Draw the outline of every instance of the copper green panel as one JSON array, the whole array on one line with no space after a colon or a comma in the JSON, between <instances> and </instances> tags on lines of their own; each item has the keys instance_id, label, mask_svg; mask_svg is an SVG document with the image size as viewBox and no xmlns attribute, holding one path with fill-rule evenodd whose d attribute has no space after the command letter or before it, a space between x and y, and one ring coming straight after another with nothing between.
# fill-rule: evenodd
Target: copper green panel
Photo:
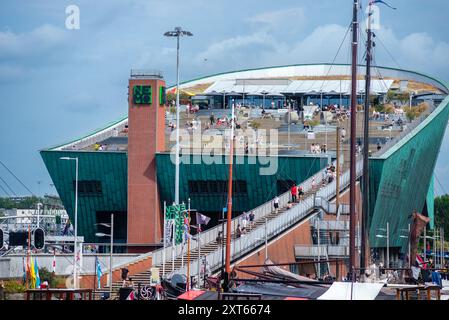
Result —
<instances>
[{"instance_id":1,"label":"copper green panel","mask_svg":"<svg viewBox=\"0 0 449 320\"><path fill-rule=\"evenodd\" d=\"M127 154L124 152L87 152L65 151L40 151L41 155L58 193L67 211L71 221L74 221L74 205L75 195L73 182L75 181L75 161L60 160L60 157L70 157L79 159L79 181L88 180L101 181L102 195L83 195L79 192L78 203L78 234L85 237L84 242L110 241L95 237L96 227L96 215L97 211L106 213L115 212L115 222L119 220L118 214L125 215L122 218L126 219L127 203ZM114 232L120 230L120 234L126 234L126 224L122 225L117 224L114 228ZM114 237L116 242L123 242L127 239L121 239Z\"/></svg>"},{"instance_id":2,"label":"copper green panel","mask_svg":"<svg viewBox=\"0 0 449 320\"><path fill-rule=\"evenodd\" d=\"M407 229L413 211L423 212L431 181L449 116L448 98L441 105L408 135L395 145L381 157L370 160L370 205L371 209L370 220L370 247L386 247L386 239L375 237L380 232L378 228L385 228L388 221L390 226L390 246L405 249L407 239L400 237L402 229ZM433 202L433 198L428 200Z\"/></svg>"},{"instance_id":3,"label":"copper green panel","mask_svg":"<svg viewBox=\"0 0 449 320\"><path fill-rule=\"evenodd\" d=\"M277 169L274 175L261 175L259 171L261 166L256 160L256 164L249 163L249 157L245 156L244 164L236 164L236 160L234 160L233 172L233 180L241 180L246 182L247 190L247 194L233 195L233 211L238 212L248 211L274 198L277 193L277 180L293 180L299 183L305 180L327 165L328 159L324 157L317 158L311 157L297 157L279 156ZM180 201L187 201L190 197L192 207L204 212L215 212L220 213L227 202L227 195L225 192L221 194L189 194L189 190L188 185L189 181L195 181L202 180L204 181L215 180L227 181L229 166L225 162L225 158L223 155L221 164L208 165L203 163L199 164L193 164L193 160L191 156L190 164L180 164ZM170 161L170 154L166 153L161 153L156 155L157 176L161 203L165 201L170 205L174 200L175 165Z\"/></svg>"}]
</instances>

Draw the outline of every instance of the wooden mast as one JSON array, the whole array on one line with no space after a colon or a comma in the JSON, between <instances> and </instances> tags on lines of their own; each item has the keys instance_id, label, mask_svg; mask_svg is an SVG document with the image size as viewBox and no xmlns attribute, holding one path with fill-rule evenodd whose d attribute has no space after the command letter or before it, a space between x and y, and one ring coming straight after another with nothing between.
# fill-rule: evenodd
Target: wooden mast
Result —
<instances>
[{"instance_id":1,"label":"wooden mast","mask_svg":"<svg viewBox=\"0 0 449 320\"><path fill-rule=\"evenodd\" d=\"M353 11L352 34L353 32L352 41L352 58L351 99L351 117L350 122L351 126L350 147L350 244L350 251L349 272L354 280L355 262L355 230L356 222L355 201L356 189L355 191L356 181L356 123L357 101L357 68L358 34L358 0L354 0Z\"/></svg>"},{"instance_id":2,"label":"wooden mast","mask_svg":"<svg viewBox=\"0 0 449 320\"><path fill-rule=\"evenodd\" d=\"M363 202L361 228L361 252L360 263L361 273L363 273L366 266L367 231L367 227L369 204L369 111L370 103L371 73L372 51L372 36L371 23L372 5L370 2L369 6L368 23L367 34L366 65L365 88L364 122L364 135L363 158L363 196L362 198Z\"/></svg>"},{"instance_id":3,"label":"wooden mast","mask_svg":"<svg viewBox=\"0 0 449 320\"><path fill-rule=\"evenodd\" d=\"M224 280L224 288L227 292L229 288L229 279L231 270L230 266L231 258L231 234L232 212L232 192L233 170L232 172L233 166L233 152L234 144L233 146L234 138L234 104L232 104L231 126L230 139L229 164L228 192L227 215L226 238L226 258Z\"/></svg>"}]
</instances>

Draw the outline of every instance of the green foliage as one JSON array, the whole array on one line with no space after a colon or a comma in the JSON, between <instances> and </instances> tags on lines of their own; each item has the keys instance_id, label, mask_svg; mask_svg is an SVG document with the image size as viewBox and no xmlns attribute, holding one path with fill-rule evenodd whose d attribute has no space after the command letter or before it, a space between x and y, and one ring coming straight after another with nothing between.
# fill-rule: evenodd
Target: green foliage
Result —
<instances>
[{"instance_id":1,"label":"green foliage","mask_svg":"<svg viewBox=\"0 0 449 320\"><path fill-rule=\"evenodd\" d=\"M26 291L26 289L25 285L23 285L21 281L17 280L10 280L4 282L5 292L8 293L22 293Z\"/></svg>"},{"instance_id":2,"label":"green foliage","mask_svg":"<svg viewBox=\"0 0 449 320\"><path fill-rule=\"evenodd\" d=\"M437 228L442 227L444 228L445 239L449 239L449 195L444 195L435 198L435 224Z\"/></svg>"},{"instance_id":3,"label":"green foliage","mask_svg":"<svg viewBox=\"0 0 449 320\"><path fill-rule=\"evenodd\" d=\"M260 128L261 124L260 122L254 120L250 122L249 126L253 128L253 129L257 129Z\"/></svg>"},{"instance_id":4,"label":"green foliage","mask_svg":"<svg viewBox=\"0 0 449 320\"><path fill-rule=\"evenodd\" d=\"M0 208L9 209L25 209L36 208L37 203L42 202L44 202L44 198L36 197L37 196L33 196L29 197L25 197L17 200L14 200L8 197L0 197Z\"/></svg>"},{"instance_id":5,"label":"green foliage","mask_svg":"<svg viewBox=\"0 0 449 320\"><path fill-rule=\"evenodd\" d=\"M411 121L419 117L424 112L428 109L428 107L427 103L422 103L417 106L413 106L412 108L406 108L406 114L407 118Z\"/></svg>"},{"instance_id":6,"label":"green foliage","mask_svg":"<svg viewBox=\"0 0 449 320\"><path fill-rule=\"evenodd\" d=\"M41 267L43 268L39 268L39 274L41 282L47 281L49 285L50 288L57 288L65 285L65 277L56 275L45 267Z\"/></svg>"},{"instance_id":7,"label":"green foliage","mask_svg":"<svg viewBox=\"0 0 449 320\"><path fill-rule=\"evenodd\" d=\"M409 93L405 92L402 93L400 92L389 91L387 94L387 99L388 101L397 100L401 101L404 105L408 100L409 102L410 97Z\"/></svg>"},{"instance_id":8,"label":"green foliage","mask_svg":"<svg viewBox=\"0 0 449 320\"><path fill-rule=\"evenodd\" d=\"M385 111L384 106L385 108L384 104L377 104L379 105L375 105L374 108L376 112L383 112Z\"/></svg>"},{"instance_id":9,"label":"green foliage","mask_svg":"<svg viewBox=\"0 0 449 320\"><path fill-rule=\"evenodd\" d=\"M166 100L168 105L172 105L173 102L176 102L176 94L172 93L167 93L166 96ZM181 90L180 93L180 101L183 100L191 100L191 96L190 96Z\"/></svg>"},{"instance_id":10,"label":"green foliage","mask_svg":"<svg viewBox=\"0 0 449 320\"><path fill-rule=\"evenodd\" d=\"M315 119L313 120L308 121L308 123L312 128L320 124L320 121Z\"/></svg>"}]
</instances>

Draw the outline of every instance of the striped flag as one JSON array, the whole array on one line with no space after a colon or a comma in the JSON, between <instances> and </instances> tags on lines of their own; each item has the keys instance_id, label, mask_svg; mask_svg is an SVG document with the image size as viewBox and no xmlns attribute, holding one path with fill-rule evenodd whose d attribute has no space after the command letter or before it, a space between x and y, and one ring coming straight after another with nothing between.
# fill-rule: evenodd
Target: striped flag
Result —
<instances>
[{"instance_id":1,"label":"striped flag","mask_svg":"<svg viewBox=\"0 0 449 320\"><path fill-rule=\"evenodd\" d=\"M52 264L52 272L55 273L56 271L56 259L55 252L54 252Z\"/></svg>"},{"instance_id":2,"label":"striped flag","mask_svg":"<svg viewBox=\"0 0 449 320\"><path fill-rule=\"evenodd\" d=\"M103 273L101 269L101 267L98 257L96 257L96 272L98 284L98 288L101 288L101 277Z\"/></svg>"},{"instance_id":3,"label":"striped flag","mask_svg":"<svg viewBox=\"0 0 449 320\"><path fill-rule=\"evenodd\" d=\"M36 288L36 276L34 264L33 259L34 258L30 257L30 266L29 264L30 275L31 283L30 288L32 289Z\"/></svg>"},{"instance_id":4,"label":"striped flag","mask_svg":"<svg viewBox=\"0 0 449 320\"><path fill-rule=\"evenodd\" d=\"M36 257L34 261L35 277L36 277L35 288L40 288L41 281L40 280L39 270L37 262L37 261Z\"/></svg>"}]
</instances>

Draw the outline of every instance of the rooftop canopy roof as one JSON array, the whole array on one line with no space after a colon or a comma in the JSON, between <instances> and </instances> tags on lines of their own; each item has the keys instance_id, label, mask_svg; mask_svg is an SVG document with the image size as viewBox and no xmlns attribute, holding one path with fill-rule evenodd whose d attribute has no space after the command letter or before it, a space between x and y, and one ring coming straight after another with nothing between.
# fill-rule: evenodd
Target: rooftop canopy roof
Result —
<instances>
[{"instance_id":1,"label":"rooftop canopy roof","mask_svg":"<svg viewBox=\"0 0 449 320\"><path fill-rule=\"evenodd\" d=\"M224 93L235 92L244 93L248 95L260 94L263 92L270 94L276 93L307 94L344 94L349 94L351 87L351 80L293 80L281 82L280 79L275 79L271 82L266 79L260 79L260 83L254 79L250 79L249 84L243 84L241 80L221 80L217 81L205 90L204 94L209 95L214 95L219 92ZM389 90L394 81L392 80L377 80L373 79L371 85L373 94L386 94ZM359 93L364 93L365 84L365 80L358 80L357 87Z\"/></svg>"}]
</instances>

